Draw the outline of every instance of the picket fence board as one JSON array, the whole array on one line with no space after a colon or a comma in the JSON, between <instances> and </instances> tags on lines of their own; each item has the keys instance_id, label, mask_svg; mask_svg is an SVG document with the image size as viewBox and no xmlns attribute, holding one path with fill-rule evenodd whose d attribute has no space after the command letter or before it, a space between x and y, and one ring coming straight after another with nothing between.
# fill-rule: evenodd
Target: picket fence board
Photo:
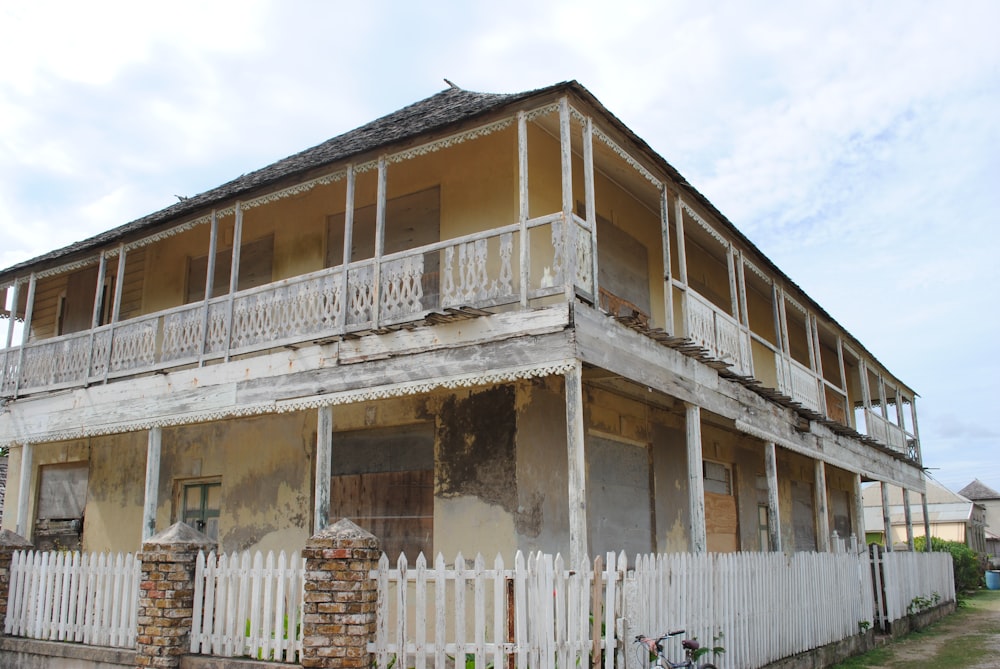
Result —
<instances>
[{"instance_id":1,"label":"picket fence board","mask_svg":"<svg viewBox=\"0 0 1000 669\"><path fill-rule=\"evenodd\" d=\"M200 551L196 563L193 616L190 653L228 657L245 657L291 663L299 660L301 652L301 628L305 562L297 552L287 557L283 550L279 555L245 552L217 555L214 551L206 555Z\"/></svg>"},{"instance_id":2,"label":"picket fence board","mask_svg":"<svg viewBox=\"0 0 1000 669\"><path fill-rule=\"evenodd\" d=\"M4 623L5 633L12 636L59 641L69 641L98 646L135 648L141 563L131 554L118 554L45 551L18 551L12 556L7 614Z\"/></svg>"}]
</instances>

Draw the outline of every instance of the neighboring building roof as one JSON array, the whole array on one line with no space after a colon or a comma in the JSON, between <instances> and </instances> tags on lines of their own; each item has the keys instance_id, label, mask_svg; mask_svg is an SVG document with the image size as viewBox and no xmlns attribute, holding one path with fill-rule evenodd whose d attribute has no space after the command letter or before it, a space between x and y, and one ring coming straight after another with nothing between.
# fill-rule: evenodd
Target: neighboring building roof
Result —
<instances>
[{"instance_id":1,"label":"neighboring building roof","mask_svg":"<svg viewBox=\"0 0 1000 669\"><path fill-rule=\"evenodd\" d=\"M951 491L939 483L931 479L926 479L926 489L929 523L936 524L982 522L981 517L977 522L976 507L982 512L982 506L959 494ZM865 487L862 494L865 529L871 531L881 531L883 527L880 486L876 484ZM905 516L901 488L893 485L890 489L889 501L890 521L893 525L905 524ZM914 495L910 497L911 519L914 524L923 524L923 508L919 497Z\"/></svg>"},{"instance_id":2,"label":"neighboring building roof","mask_svg":"<svg viewBox=\"0 0 1000 669\"><path fill-rule=\"evenodd\" d=\"M977 479L974 479L972 482L960 490L959 494L971 500L979 501L986 500L1000 499L1000 493L994 490Z\"/></svg>"}]
</instances>

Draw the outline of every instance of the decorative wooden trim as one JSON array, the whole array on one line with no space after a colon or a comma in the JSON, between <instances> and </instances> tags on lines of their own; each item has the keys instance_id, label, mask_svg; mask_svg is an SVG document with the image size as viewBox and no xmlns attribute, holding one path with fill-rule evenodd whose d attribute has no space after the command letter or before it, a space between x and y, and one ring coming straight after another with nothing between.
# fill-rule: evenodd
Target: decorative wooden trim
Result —
<instances>
[{"instance_id":1,"label":"decorative wooden trim","mask_svg":"<svg viewBox=\"0 0 1000 669\"><path fill-rule=\"evenodd\" d=\"M607 134L595 126L594 131L594 137L606 145L625 162L634 169L655 187L659 190L665 190L665 184L641 164L618 144Z\"/></svg>"},{"instance_id":2,"label":"decorative wooden trim","mask_svg":"<svg viewBox=\"0 0 1000 669\"><path fill-rule=\"evenodd\" d=\"M0 441L0 446L40 443L101 436L147 430L157 427L171 427L245 417L294 412L369 401L375 401L424 394L437 390L466 388L491 385L564 374L578 363L573 358L539 364L498 369L485 373L474 373L377 386L321 395L282 400L153 418L145 420L59 431Z\"/></svg>"},{"instance_id":3,"label":"decorative wooden trim","mask_svg":"<svg viewBox=\"0 0 1000 669\"><path fill-rule=\"evenodd\" d=\"M726 238L713 227L699 214L689 205L684 201L679 199L683 208L694 220L700 226L722 245L728 249L730 241Z\"/></svg>"}]
</instances>

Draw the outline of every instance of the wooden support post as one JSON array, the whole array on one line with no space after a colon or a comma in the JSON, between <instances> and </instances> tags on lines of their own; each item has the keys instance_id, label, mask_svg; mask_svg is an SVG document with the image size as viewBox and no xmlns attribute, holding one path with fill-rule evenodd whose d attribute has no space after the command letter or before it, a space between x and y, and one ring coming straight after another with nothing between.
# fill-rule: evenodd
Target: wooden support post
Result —
<instances>
[{"instance_id":1,"label":"wooden support post","mask_svg":"<svg viewBox=\"0 0 1000 669\"><path fill-rule=\"evenodd\" d=\"M586 209L585 216L590 229L591 259L592 267L590 268L592 277L590 289L595 307L600 309L600 300L598 274L598 238L593 154L593 126L591 118L587 116L583 131L584 188L585 192Z\"/></svg>"},{"instance_id":2,"label":"wooden support post","mask_svg":"<svg viewBox=\"0 0 1000 669\"><path fill-rule=\"evenodd\" d=\"M704 494L704 483L700 407L689 403L685 403L686 417L686 433L690 526L689 530L690 534L691 549L692 553L703 553L707 551L707 537Z\"/></svg>"},{"instance_id":3,"label":"wooden support post","mask_svg":"<svg viewBox=\"0 0 1000 669\"><path fill-rule=\"evenodd\" d=\"M147 450L143 515L142 538L143 544L155 535L156 515L158 503L158 487L160 471L160 463L162 436L162 430L159 426L150 428L147 437Z\"/></svg>"},{"instance_id":4,"label":"wooden support post","mask_svg":"<svg viewBox=\"0 0 1000 669\"><path fill-rule=\"evenodd\" d=\"M372 329L378 329L381 319L381 310L380 306L382 294L381 273L382 257L384 253L385 223L387 196L387 162L384 155L378 157L377 179L376 224L372 295Z\"/></svg>"},{"instance_id":5,"label":"wooden support post","mask_svg":"<svg viewBox=\"0 0 1000 669\"><path fill-rule=\"evenodd\" d=\"M568 98L564 96L559 102L560 147L561 181L563 255L564 287L567 302L572 300L575 294L576 271L577 256L575 226L572 217L573 204L572 159L570 124L570 115Z\"/></svg>"},{"instance_id":6,"label":"wooden support post","mask_svg":"<svg viewBox=\"0 0 1000 669\"><path fill-rule=\"evenodd\" d=\"M529 203L527 124L525 112L522 110L517 113L518 163L519 233L520 303L522 308L527 308L528 300L530 276L530 242L527 222L530 214Z\"/></svg>"},{"instance_id":7,"label":"wooden support post","mask_svg":"<svg viewBox=\"0 0 1000 669\"><path fill-rule=\"evenodd\" d=\"M20 282L14 281L10 295L11 299L10 314L8 322L6 341L6 349L12 348L14 330L19 298Z\"/></svg>"},{"instance_id":8,"label":"wooden support post","mask_svg":"<svg viewBox=\"0 0 1000 669\"><path fill-rule=\"evenodd\" d=\"M315 479L315 499L313 529L313 533L317 534L329 524L332 450L333 424L333 408L331 404L318 408Z\"/></svg>"},{"instance_id":9,"label":"wooden support post","mask_svg":"<svg viewBox=\"0 0 1000 669\"><path fill-rule=\"evenodd\" d=\"M343 256L341 269L340 302L340 312L336 317L340 319L339 326L346 326L349 312L348 305L350 271L347 269L352 259L351 252L353 244L353 236L356 180L355 166L349 163L346 168L346 193L344 227L344 239Z\"/></svg>"},{"instance_id":10,"label":"wooden support post","mask_svg":"<svg viewBox=\"0 0 1000 669\"><path fill-rule=\"evenodd\" d=\"M818 536L817 547L818 552L829 552L831 549L827 486L825 471L825 463L817 458L814 462L814 500L816 527Z\"/></svg>"},{"instance_id":11,"label":"wooden support post","mask_svg":"<svg viewBox=\"0 0 1000 669\"><path fill-rule=\"evenodd\" d=\"M18 535L25 537L29 535L29 504L31 483L33 479L33 447L31 443L26 443L21 446L21 459L20 463L16 531Z\"/></svg>"},{"instance_id":12,"label":"wooden support post","mask_svg":"<svg viewBox=\"0 0 1000 669\"><path fill-rule=\"evenodd\" d=\"M232 342L232 333L234 321L234 305L235 293L238 289L240 252L242 243L243 212L239 200L235 204L235 217L229 291L227 309L227 328L225 354L225 362L229 361Z\"/></svg>"},{"instance_id":13,"label":"wooden support post","mask_svg":"<svg viewBox=\"0 0 1000 669\"><path fill-rule=\"evenodd\" d=\"M782 551L778 481L776 455L776 446L774 442L765 442L765 473L767 481L768 505L768 527L770 547L771 551L778 552Z\"/></svg>"},{"instance_id":14,"label":"wooden support post","mask_svg":"<svg viewBox=\"0 0 1000 669\"><path fill-rule=\"evenodd\" d=\"M106 252L101 251L99 257L98 271L92 311L92 317L89 335L87 367L84 371L84 379L88 381L94 368L95 340L95 330L100 324L103 305L103 293L106 271ZM110 356L112 348L109 344L106 350L108 355L104 365L105 370L104 381L106 382L108 372L110 368Z\"/></svg>"},{"instance_id":15,"label":"wooden support post","mask_svg":"<svg viewBox=\"0 0 1000 669\"><path fill-rule=\"evenodd\" d=\"M586 476L586 465L581 361L577 360L573 368L565 373L566 430L567 438L568 486L570 545L570 565L577 565L589 557Z\"/></svg>"},{"instance_id":16,"label":"wooden support post","mask_svg":"<svg viewBox=\"0 0 1000 669\"><path fill-rule=\"evenodd\" d=\"M664 327L667 333L673 336L677 336L677 330L674 323L673 304L673 283L671 262L671 249L669 219L669 203L668 192L665 185L660 184L660 220L663 263L664 299Z\"/></svg>"},{"instance_id":17,"label":"wooden support post","mask_svg":"<svg viewBox=\"0 0 1000 669\"><path fill-rule=\"evenodd\" d=\"M889 501L889 494L888 483L884 481L880 482L882 511L885 541L885 550L892 553L893 545L891 519Z\"/></svg>"},{"instance_id":18,"label":"wooden support post","mask_svg":"<svg viewBox=\"0 0 1000 669\"><path fill-rule=\"evenodd\" d=\"M927 498L926 492L923 493L921 493L921 502L923 517L924 529L926 542L925 543L925 552L932 552L932 539Z\"/></svg>"},{"instance_id":19,"label":"wooden support post","mask_svg":"<svg viewBox=\"0 0 1000 669\"><path fill-rule=\"evenodd\" d=\"M909 496L909 491L905 486L902 490L902 498L904 513L906 529L907 546L909 551L914 551L914 532L912 518L912 513Z\"/></svg>"},{"instance_id":20,"label":"wooden support post","mask_svg":"<svg viewBox=\"0 0 1000 669\"><path fill-rule=\"evenodd\" d=\"M120 320L121 308L125 278L127 248L123 242L118 247L116 278L111 319L111 323L116 323Z\"/></svg>"},{"instance_id":21,"label":"wooden support post","mask_svg":"<svg viewBox=\"0 0 1000 669\"><path fill-rule=\"evenodd\" d=\"M217 213L214 208L211 213L210 238L205 282L204 299L202 314L201 337L199 355L199 366L204 366L205 353L207 348L209 333L209 303L213 296L214 279L216 270L216 259L218 244L218 220Z\"/></svg>"},{"instance_id":22,"label":"wooden support post","mask_svg":"<svg viewBox=\"0 0 1000 669\"><path fill-rule=\"evenodd\" d=\"M677 269L680 285L681 318L682 322L679 326L675 322L675 336L688 336L690 332L688 312L687 294L688 278L686 256L686 249L684 229L684 206L679 192L675 199L675 224L677 240L678 265Z\"/></svg>"},{"instance_id":23,"label":"wooden support post","mask_svg":"<svg viewBox=\"0 0 1000 669\"><path fill-rule=\"evenodd\" d=\"M17 376L14 377L14 398L17 399L17 394L21 387L21 379L24 375L24 349L28 344L28 339L31 335L31 319L35 311L35 288L38 282L38 278L33 271L31 277L28 281L28 299L27 304L24 309L24 325L21 330L21 347L17 353Z\"/></svg>"},{"instance_id":24,"label":"wooden support post","mask_svg":"<svg viewBox=\"0 0 1000 669\"><path fill-rule=\"evenodd\" d=\"M860 473L855 473L853 477L853 505L852 510L854 514L853 526L855 535L859 546L863 547L867 546L866 530L864 519L864 508L861 477Z\"/></svg>"}]
</instances>

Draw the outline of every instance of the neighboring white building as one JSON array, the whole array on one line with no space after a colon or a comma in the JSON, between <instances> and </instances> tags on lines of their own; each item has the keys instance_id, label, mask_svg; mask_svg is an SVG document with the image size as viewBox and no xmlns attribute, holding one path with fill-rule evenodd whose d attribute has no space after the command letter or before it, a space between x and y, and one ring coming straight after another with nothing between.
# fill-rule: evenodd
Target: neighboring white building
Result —
<instances>
[{"instance_id":1,"label":"neighboring white building","mask_svg":"<svg viewBox=\"0 0 1000 669\"><path fill-rule=\"evenodd\" d=\"M984 506L946 488L929 478L926 484L928 518L931 536L945 540L962 542L977 552L987 552L986 537L986 510ZM885 533L882 504L881 489L879 485L869 485L862 492L867 542L884 543ZM905 548L907 544L907 528L901 488L889 486L889 512L893 547ZM911 520L914 537L925 536L923 510L918 500L911 499Z\"/></svg>"}]
</instances>

